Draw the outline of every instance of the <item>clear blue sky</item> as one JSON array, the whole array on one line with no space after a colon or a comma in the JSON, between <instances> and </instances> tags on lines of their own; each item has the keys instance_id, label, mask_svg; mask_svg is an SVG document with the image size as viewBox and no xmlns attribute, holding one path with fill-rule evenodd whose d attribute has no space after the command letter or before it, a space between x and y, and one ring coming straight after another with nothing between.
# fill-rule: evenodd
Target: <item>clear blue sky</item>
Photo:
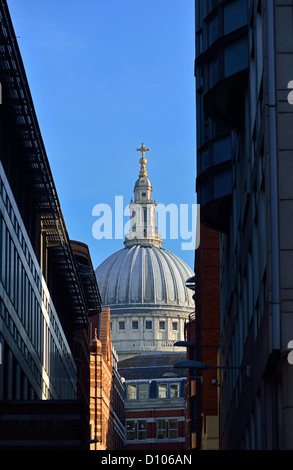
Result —
<instances>
[{"instance_id":1,"label":"clear blue sky","mask_svg":"<svg viewBox=\"0 0 293 470\"><path fill-rule=\"evenodd\" d=\"M196 204L195 183L196 138L195 133L195 80L193 74L195 52L194 43L194 0L7 0L27 75L37 115L70 239L87 242L95 268L110 254L124 247L123 240L96 240L91 233L95 219L91 212L96 204L105 203L114 208L115 196L123 196L125 206L129 203L138 174L140 153L136 151L143 141L150 150L146 155L148 161L147 169L157 203L171 204ZM178 240L164 240L163 247L175 253L193 267L194 250L182 250L180 236Z\"/></svg>"}]
</instances>

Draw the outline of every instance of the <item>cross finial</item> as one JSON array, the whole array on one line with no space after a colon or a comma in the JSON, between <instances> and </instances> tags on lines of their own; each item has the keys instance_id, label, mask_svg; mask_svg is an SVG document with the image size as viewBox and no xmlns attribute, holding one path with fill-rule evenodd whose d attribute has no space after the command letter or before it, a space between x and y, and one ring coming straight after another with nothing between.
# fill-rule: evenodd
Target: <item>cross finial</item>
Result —
<instances>
[{"instance_id":1,"label":"cross finial","mask_svg":"<svg viewBox=\"0 0 293 470\"><path fill-rule=\"evenodd\" d=\"M141 166L140 171L140 176L147 176L146 167L147 160L146 160L145 156L145 152L149 151L149 149L144 146L144 143L142 143L142 147L141 148L137 148L137 151L140 151L142 154L142 156L139 162Z\"/></svg>"}]
</instances>

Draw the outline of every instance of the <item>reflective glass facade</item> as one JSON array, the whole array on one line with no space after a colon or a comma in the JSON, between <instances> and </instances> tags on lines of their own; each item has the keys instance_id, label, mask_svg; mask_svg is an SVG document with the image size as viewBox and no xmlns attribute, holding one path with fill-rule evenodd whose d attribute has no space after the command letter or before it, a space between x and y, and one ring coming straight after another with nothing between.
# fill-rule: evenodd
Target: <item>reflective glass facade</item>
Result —
<instances>
[{"instance_id":1,"label":"reflective glass facade","mask_svg":"<svg viewBox=\"0 0 293 470\"><path fill-rule=\"evenodd\" d=\"M292 450L292 426L293 410L291 397L292 393L293 369L288 359L288 349L293 333L292 215L293 211L292 168L292 104L288 98L288 89L292 74L293 43L291 39L293 27L293 3L276 0L220 0L216 2L196 2L196 31L197 57L196 61L197 85L198 148L197 157L198 172L197 189L200 204L210 200L204 211L201 207L202 223L219 231L221 337L218 362L221 368L218 378L220 403L220 449L247 450ZM217 125L222 125L229 132L231 145L230 162L230 204L225 226L221 228L219 214L225 214L216 198L215 181L219 177L219 188L225 191L225 179L220 177L223 161L214 156ZM221 136L216 154L221 157L227 156L225 136Z\"/></svg>"},{"instance_id":2,"label":"reflective glass facade","mask_svg":"<svg viewBox=\"0 0 293 470\"><path fill-rule=\"evenodd\" d=\"M1 163L0 164L0 318L0 339L1 347L0 384L0 399L30 399L34 398L51 399L68 399L76 397L76 366L48 290L29 238L20 215Z\"/></svg>"}]
</instances>

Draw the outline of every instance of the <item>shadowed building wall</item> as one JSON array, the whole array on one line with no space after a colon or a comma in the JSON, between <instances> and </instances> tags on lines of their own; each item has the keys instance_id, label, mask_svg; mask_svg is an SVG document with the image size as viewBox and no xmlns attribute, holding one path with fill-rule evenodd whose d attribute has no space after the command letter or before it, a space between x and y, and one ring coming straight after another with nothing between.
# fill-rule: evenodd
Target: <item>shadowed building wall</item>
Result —
<instances>
[{"instance_id":1,"label":"shadowed building wall","mask_svg":"<svg viewBox=\"0 0 293 470\"><path fill-rule=\"evenodd\" d=\"M292 339L292 236L293 196L291 178L293 171L291 155L293 150L292 131L293 109L289 99L293 52L292 36L293 28L293 1L265 0L240 0L208 1L196 0L196 56L197 130L197 192L202 224L219 232L221 334L219 387L220 397L220 445L222 449L292 449L293 440L291 386L293 378L293 368L288 360L289 346Z\"/></svg>"}]
</instances>

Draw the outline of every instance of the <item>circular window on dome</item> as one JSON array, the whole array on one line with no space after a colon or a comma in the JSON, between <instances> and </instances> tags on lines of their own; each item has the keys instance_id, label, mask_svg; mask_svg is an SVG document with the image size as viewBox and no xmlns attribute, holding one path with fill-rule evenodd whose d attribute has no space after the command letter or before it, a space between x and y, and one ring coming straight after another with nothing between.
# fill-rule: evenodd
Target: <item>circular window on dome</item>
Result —
<instances>
[{"instance_id":1,"label":"circular window on dome","mask_svg":"<svg viewBox=\"0 0 293 470\"><path fill-rule=\"evenodd\" d=\"M141 193L142 197L145 197L147 195L145 194L147 193L143 192Z\"/></svg>"}]
</instances>

